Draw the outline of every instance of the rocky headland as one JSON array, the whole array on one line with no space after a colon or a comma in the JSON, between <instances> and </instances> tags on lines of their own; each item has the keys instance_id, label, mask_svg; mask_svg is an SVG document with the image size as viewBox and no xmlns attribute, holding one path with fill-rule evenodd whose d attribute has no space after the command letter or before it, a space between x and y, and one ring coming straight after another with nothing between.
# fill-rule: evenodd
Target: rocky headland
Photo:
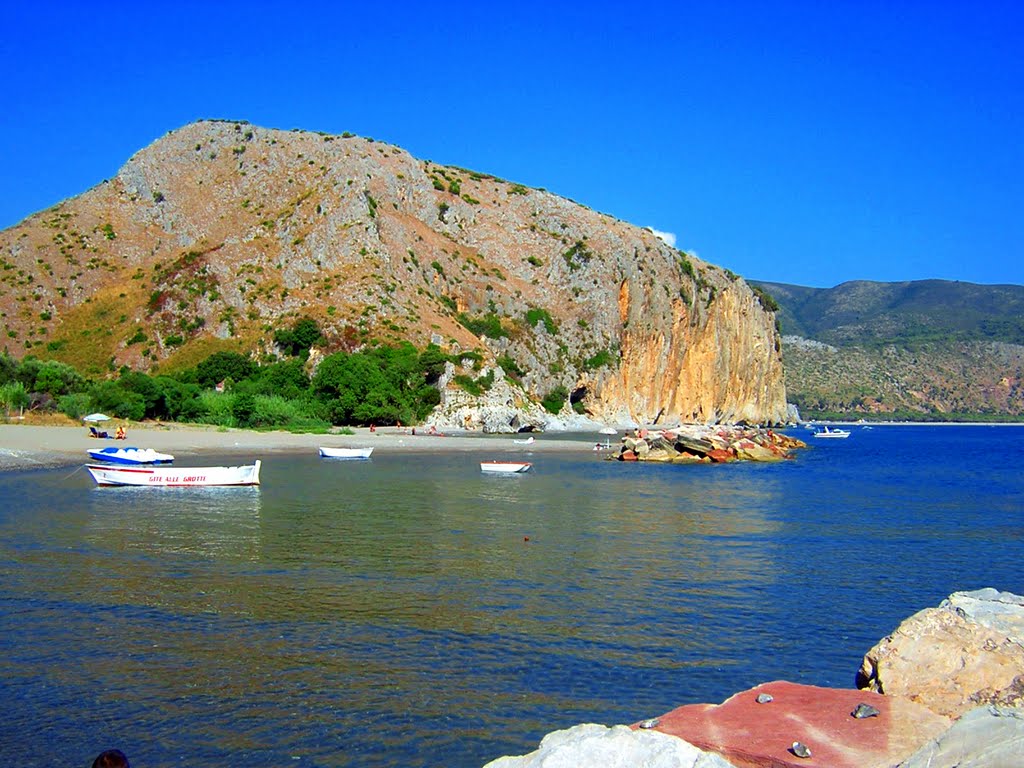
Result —
<instances>
[{"instance_id":1,"label":"rocky headland","mask_svg":"<svg viewBox=\"0 0 1024 768\"><path fill-rule=\"evenodd\" d=\"M621 461L645 461L675 463L726 463L739 460L766 462L780 461L791 458L794 450L807 447L803 441L770 429L752 427L717 425L681 425L672 429L660 430L638 429L631 435L623 436L618 452L608 457Z\"/></svg>"},{"instance_id":2,"label":"rocky headland","mask_svg":"<svg viewBox=\"0 0 1024 768\"><path fill-rule=\"evenodd\" d=\"M776 680L736 694L721 704L688 704L657 717L626 725L586 724L548 734L532 754L491 760L484 768L791 768L816 765L834 768L1018 768L1024 764L1024 597L988 588L952 594L938 606L914 614L867 652L853 689L831 689Z\"/></svg>"},{"instance_id":3,"label":"rocky headland","mask_svg":"<svg viewBox=\"0 0 1024 768\"><path fill-rule=\"evenodd\" d=\"M434 343L454 362L443 384L439 426L506 432L554 418L585 416L603 424L781 422L788 420L779 331L764 298L739 276L668 244L649 229L613 218L550 192L478 172L417 159L399 147L357 136L268 129L240 121L200 121L171 132L129 158L114 177L0 233L0 306L9 354L59 360L92 377L110 377L123 366L152 374L180 372L218 351L238 352L260 360L280 357L274 334L303 318L315 320L324 338L309 356L309 369L330 353L408 342L420 349ZM494 387L495 395L477 407L472 398Z\"/></svg>"}]
</instances>

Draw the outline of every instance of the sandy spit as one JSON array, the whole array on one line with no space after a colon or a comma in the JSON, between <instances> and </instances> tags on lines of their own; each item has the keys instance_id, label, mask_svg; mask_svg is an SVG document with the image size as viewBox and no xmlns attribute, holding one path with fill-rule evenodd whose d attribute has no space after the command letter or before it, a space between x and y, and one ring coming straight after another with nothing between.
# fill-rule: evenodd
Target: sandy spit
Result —
<instances>
[{"instance_id":1,"label":"sandy spit","mask_svg":"<svg viewBox=\"0 0 1024 768\"><path fill-rule=\"evenodd\" d=\"M592 447L589 443L559 438L551 435L538 436L531 446L515 443L526 435L486 436L469 433L436 436L393 428L379 429L372 433L366 428L353 429L354 435L297 434L281 431L265 432L181 424L134 424L128 427L127 440L121 441L92 438L86 427L0 424L0 470L27 469L37 467L72 465L91 461L86 450L105 446L135 446L173 454L177 465L187 466L193 456L200 464L204 454L232 455L247 460L266 459L268 454L287 452L317 452L318 446L347 447L374 447L377 455L384 452L451 451L479 451L494 454L534 451L589 451ZM111 435L116 429L116 422L104 427Z\"/></svg>"}]
</instances>

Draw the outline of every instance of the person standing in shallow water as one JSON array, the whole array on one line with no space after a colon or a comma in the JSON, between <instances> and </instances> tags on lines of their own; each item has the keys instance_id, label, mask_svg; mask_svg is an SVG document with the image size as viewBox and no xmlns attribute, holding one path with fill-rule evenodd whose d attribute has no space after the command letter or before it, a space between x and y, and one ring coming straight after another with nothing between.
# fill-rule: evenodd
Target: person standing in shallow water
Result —
<instances>
[{"instance_id":1,"label":"person standing in shallow water","mask_svg":"<svg viewBox=\"0 0 1024 768\"><path fill-rule=\"evenodd\" d=\"M92 764L92 768L130 768L128 760L125 754L116 748L111 750L106 750L96 757Z\"/></svg>"}]
</instances>

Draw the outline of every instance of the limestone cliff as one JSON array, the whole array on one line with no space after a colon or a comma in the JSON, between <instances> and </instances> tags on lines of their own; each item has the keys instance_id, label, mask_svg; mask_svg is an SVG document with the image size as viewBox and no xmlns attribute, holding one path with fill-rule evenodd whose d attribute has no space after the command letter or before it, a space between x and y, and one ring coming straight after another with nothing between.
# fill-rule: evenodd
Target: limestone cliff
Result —
<instances>
[{"instance_id":1,"label":"limestone cliff","mask_svg":"<svg viewBox=\"0 0 1024 768\"><path fill-rule=\"evenodd\" d=\"M421 347L431 342L485 366L499 365L526 398L535 400L562 386L570 395L564 409L609 421L782 421L786 416L780 342L773 318L741 278L669 246L650 232L552 194L480 173L419 160L399 148L364 138L266 129L239 122L203 121L172 132L133 156L114 178L0 233L0 305L9 353L62 359L94 374L126 365L147 370L174 370L219 349L273 353L273 332L306 315L316 320L327 336L326 352L406 339Z\"/></svg>"}]
</instances>

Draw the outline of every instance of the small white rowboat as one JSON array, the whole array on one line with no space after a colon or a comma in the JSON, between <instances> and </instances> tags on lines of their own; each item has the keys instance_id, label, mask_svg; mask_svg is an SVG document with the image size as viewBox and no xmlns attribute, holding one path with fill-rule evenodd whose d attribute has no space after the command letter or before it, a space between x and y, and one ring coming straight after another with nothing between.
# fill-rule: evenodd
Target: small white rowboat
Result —
<instances>
[{"instance_id":1,"label":"small white rowboat","mask_svg":"<svg viewBox=\"0 0 1024 768\"><path fill-rule=\"evenodd\" d=\"M373 447L365 448L334 448L321 446L319 449L319 455L324 458L357 459L369 459L373 451Z\"/></svg>"},{"instance_id":2,"label":"small white rowboat","mask_svg":"<svg viewBox=\"0 0 1024 768\"><path fill-rule=\"evenodd\" d=\"M499 473L510 474L527 472L531 469L532 464L528 462L510 462L489 461L480 463L481 471L487 473Z\"/></svg>"},{"instance_id":3,"label":"small white rowboat","mask_svg":"<svg viewBox=\"0 0 1024 768\"><path fill-rule=\"evenodd\" d=\"M131 467L111 465L85 465L98 486L190 487L203 486L251 486L260 484L259 476L261 461L257 459L253 465L229 467L220 466L187 468L165 466L143 467Z\"/></svg>"}]
</instances>

